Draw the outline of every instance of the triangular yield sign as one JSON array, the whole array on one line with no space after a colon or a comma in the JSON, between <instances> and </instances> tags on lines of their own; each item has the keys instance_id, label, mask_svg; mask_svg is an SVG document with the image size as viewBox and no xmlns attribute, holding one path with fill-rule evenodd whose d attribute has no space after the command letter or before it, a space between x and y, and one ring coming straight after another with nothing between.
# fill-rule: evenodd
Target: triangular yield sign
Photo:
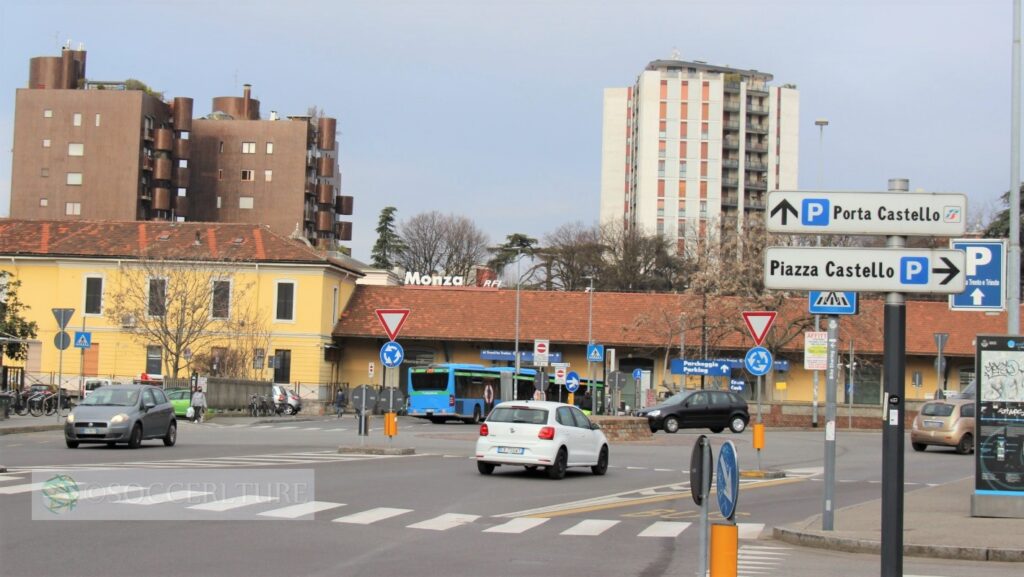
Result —
<instances>
[{"instance_id":1,"label":"triangular yield sign","mask_svg":"<svg viewBox=\"0 0 1024 577\"><path fill-rule=\"evenodd\" d=\"M777 312L773 311L746 311L742 313L744 321L750 332L752 337L757 345L761 345L776 317Z\"/></svg>"},{"instance_id":2,"label":"triangular yield sign","mask_svg":"<svg viewBox=\"0 0 1024 577\"><path fill-rule=\"evenodd\" d=\"M390 341L394 341L397 337L410 313L410 309L376 309L375 312Z\"/></svg>"}]
</instances>

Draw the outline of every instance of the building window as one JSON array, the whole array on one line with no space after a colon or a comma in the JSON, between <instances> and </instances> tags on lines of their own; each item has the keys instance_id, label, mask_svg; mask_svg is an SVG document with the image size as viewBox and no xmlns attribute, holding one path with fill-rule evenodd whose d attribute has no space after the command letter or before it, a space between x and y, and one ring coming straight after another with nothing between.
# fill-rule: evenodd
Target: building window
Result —
<instances>
[{"instance_id":1,"label":"building window","mask_svg":"<svg viewBox=\"0 0 1024 577\"><path fill-rule=\"evenodd\" d=\"M74 172L68 172L66 178L66 184L70 186L81 186L83 181L82 173Z\"/></svg>"},{"instance_id":2,"label":"building window","mask_svg":"<svg viewBox=\"0 0 1024 577\"><path fill-rule=\"evenodd\" d=\"M239 209L253 209L254 205L254 201L253 197L249 196L240 196L239 199Z\"/></svg>"},{"instance_id":3,"label":"building window","mask_svg":"<svg viewBox=\"0 0 1024 577\"><path fill-rule=\"evenodd\" d=\"M256 146L256 142L242 142L242 154L255 154Z\"/></svg>"},{"instance_id":4,"label":"building window","mask_svg":"<svg viewBox=\"0 0 1024 577\"><path fill-rule=\"evenodd\" d=\"M231 284L229 281L213 281L212 317L218 319L227 319L229 316L230 306Z\"/></svg>"},{"instance_id":5,"label":"building window","mask_svg":"<svg viewBox=\"0 0 1024 577\"><path fill-rule=\"evenodd\" d=\"M218 151L221 155L224 151L224 142L222 141L219 142L219 147Z\"/></svg>"},{"instance_id":6,"label":"building window","mask_svg":"<svg viewBox=\"0 0 1024 577\"><path fill-rule=\"evenodd\" d=\"M241 181L254 181L254 170L241 170Z\"/></svg>"},{"instance_id":7,"label":"building window","mask_svg":"<svg viewBox=\"0 0 1024 577\"><path fill-rule=\"evenodd\" d=\"M680 178L685 178L687 175L687 161L683 160L685 161L680 161L679 166L679 170Z\"/></svg>"},{"instance_id":8,"label":"building window","mask_svg":"<svg viewBox=\"0 0 1024 577\"><path fill-rule=\"evenodd\" d=\"M274 143L272 142L267 142L266 145L266 154L268 155L272 155L274 151Z\"/></svg>"},{"instance_id":9,"label":"building window","mask_svg":"<svg viewBox=\"0 0 1024 577\"><path fill-rule=\"evenodd\" d=\"M69 216L79 216L81 213L81 204L77 202L66 202L65 214Z\"/></svg>"},{"instance_id":10,"label":"building window","mask_svg":"<svg viewBox=\"0 0 1024 577\"><path fill-rule=\"evenodd\" d=\"M152 278L149 281L148 304L148 314L152 317L163 317L166 311L166 279Z\"/></svg>"},{"instance_id":11,"label":"building window","mask_svg":"<svg viewBox=\"0 0 1024 577\"><path fill-rule=\"evenodd\" d=\"M218 169L217 177L218 181L223 181L223 169Z\"/></svg>"},{"instance_id":12,"label":"building window","mask_svg":"<svg viewBox=\"0 0 1024 577\"><path fill-rule=\"evenodd\" d=\"M333 290L332 311L332 315L331 319L332 323L338 319L339 289L338 287L334 287Z\"/></svg>"},{"instance_id":13,"label":"building window","mask_svg":"<svg viewBox=\"0 0 1024 577\"><path fill-rule=\"evenodd\" d=\"M95 117L95 124L96 128L101 126L101 114L96 112Z\"/></svg>"},{"instance_id":14,"label":"building window","mask_svg":"<svg viewBox=\"0 0 1024 577\"><path fill-rule=\"evenodd\" d=\"M160 345L148 345L146 353L146 373L151 374L161 374L162 370L162 349Z\"/></svg>"},{"instance_id":15,"label":"building window","mask_svg":"<svg viewBox=\"0 0 1024 577\"><path fill-rule=\"evenodd\" d=\"M268 169L264 171L265 175L265 182L272 182L273 171Z\"/></svg>"},{"instance_id":16,"label":"building window","mask_svg":"<svg viewBox=\"0 0 1024 577\"><path fill-rule=\"evenodd\" d=\"M700 203L700 215L702 216L706 216L707 214L707 201L702 200Z\"/></svg>"},{"instance_id":17,"label":"building window","mask_svg":"<svg viewBox=\"0 0 1024 577\"><path fill-rule=\"evenodd\" d=\"M80 113L74 113L73 116L73 126L77 127L82 125L82 114Z\"/></svg>"},{"instance_id":18,"label":"building window","mask_svg":"<svg viewBox=\"0 0 1024 577\"><path fill-rule=\"evenodd\" d=\"M222 207L222 198L221 196L217 196L216 199L216 207L217 209L221 209Z\"/></svg>"},{"instance_id":19,"label":"building window","mask_svg":"<svg viewBox=\"0 0 1024 577\"><path fill-rule=\"evenodd\" d=\"M43 139L42 142L42 147L45 148L50 148L51 146L51 140L49 139Z\"/></svg>"},{"instance_id":20,"label":"building window","mask_svg":"<svg viewBox=\"0 0 1024 577\"><path fill-rule=\"evenodd\" d=\"M43 117L46 118L52 118L53 116L53 111L50 109L44 109L43 112Z\"/></svg>"},{"instance_id":21,"label":"building window","mask_svg":"<svg viewBox=\"0 0 1024 577\"><path fill-rule=\"evenodd\" d=\"M42 167L40 170L40 176L45 178L49 176L49 171L48 167Z\"/></svg>"},{"instance_id":22,"label":"building window","mask_svg":"<svg viewBox=\"0 0 1024 577\"><path fill-rule=\"evenodd\" d=\"M190 139L190 133L187 131L181 131L179 134L179 138L180 140L184 140L186 141Z\"/></svg>"},{"instance_id":23,"label":"building window","mask_svg":"<svg viewBox=\"0 0 1024 577\"><path fill-rule=\"evenodd\" d=\"M659 160L658 165L658 175L661 179L665 177L665 161L663 160Z\"/></svg>"},{"instance_id":24,"label":"building window","mask_svg":"<svg viewBox=\"0 0 1024 577\"><path fill-rule=\"evenodd\" d=\"M68 143L68 156L72 156L79 157L84 156L84 143Z\"/></svg>"},{"instance_id":25,"label":"building window","mask_svg":"<svg viewBox=\"0 0 1024 577\"><path fill-rule=\"evenodd\" d=\"M294 320L295 283L291 282L278 282L276 285L276 309L275 320L282 321L289 321Z\"/></svg>"},{"instance_id":26,"label":"building window","mask_svg":"<svg viewBox=\"0 0 1024 577\"><path fill-rule=\"evenodd\" d=\"M187 195L187 189L185 188L181 187L177 188L177 196L182 197L188 196Z\"/></svg>"},{"instance_id":27,"label":"building window","mask_svg":"<svg viewBox=\"0 0 1024 577\"><path fill-rule=\"evenodd\" d=\"M178 167L181 168L187 168L188 166L188 159L179 159L178 162Z\"/></svg>"},{"instance_id":28,"label":"building window","mask_svg":"<svg viewBox=\"0 0 1024 577\"><path fill-rule=\"evenodd\" d=\"M102 314L102 295L103 279L100 277L86 277L85 294L85 303L84 308L85 314L94 315L98 315Z\"/></svg>"}]
</instances>

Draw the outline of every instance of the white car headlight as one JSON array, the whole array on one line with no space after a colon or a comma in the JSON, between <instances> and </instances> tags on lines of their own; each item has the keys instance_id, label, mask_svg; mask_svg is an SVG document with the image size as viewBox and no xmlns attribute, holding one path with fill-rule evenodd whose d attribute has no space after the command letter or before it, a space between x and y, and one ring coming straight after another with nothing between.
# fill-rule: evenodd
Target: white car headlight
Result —
<instances>
[{"instance_id":1,"label":"white car headlight","mask_svg":"<svg viewBox=\"0 0 1024 577\"><path fill-rule=\"evenodd\" d=\"M72 425L75 421L75 414L72 412L67 416L66 421L68 423L72 423Z\"/></svg>"},{"instance_id":2,"label":"white car headlight","mask_svg":"<svg viewBox=\"0 0 1024 577\"><path fill-rule=\"evenodd\" d=\"M116 414L111 420L110 422L113 426L113 424L119 424L128 421L129 417L126 413Z\"/></svg>"},{"instance_id":3,"label":"white car headlight","mask_svg":"<svg viewBox=\"0 0 1024 577\"><path fill-rule=\"evenodd\" d=\"M647 412L647 416L654 417L658 417L661 413L661 411L657 409Z\"/></svg>"}]
</instances>

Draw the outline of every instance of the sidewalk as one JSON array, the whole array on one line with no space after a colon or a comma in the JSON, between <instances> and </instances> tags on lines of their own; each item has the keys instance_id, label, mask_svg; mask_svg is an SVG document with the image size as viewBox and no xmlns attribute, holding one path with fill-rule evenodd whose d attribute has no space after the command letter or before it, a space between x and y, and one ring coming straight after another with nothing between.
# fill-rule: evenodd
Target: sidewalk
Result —
<instances>
[{"instance_id":1,"label":"sidewalk","mask_svg":"<svg viewBox=\"0 0 1024 577\"><path fill-rule=\"evenodd\" d=\"M972 477L939 486L906 492L904 498L904 554L908 556L967 560L1024 562L1024 519L978 518L970 516L970 501L975 479ZM774 538L796 545L859 553L880 553L881 501L876 500L837 510L834 516L834 531L821 531L821 516L817 515L800 522L774 528Z\"/></svg>"},{"instance_id":2,"label":"sidewalk","mask_svg":"<svg viewBox=\"0 0 1024 577\"><path fill-rule=\"evenodd\" d=\"M62 416L58 422L57 415L34 417L29 415L19 416L13 414L7 419L0 419L0 435L14 434L56 430L63 430L64 419Z\"/></svg>"}]
</instances>

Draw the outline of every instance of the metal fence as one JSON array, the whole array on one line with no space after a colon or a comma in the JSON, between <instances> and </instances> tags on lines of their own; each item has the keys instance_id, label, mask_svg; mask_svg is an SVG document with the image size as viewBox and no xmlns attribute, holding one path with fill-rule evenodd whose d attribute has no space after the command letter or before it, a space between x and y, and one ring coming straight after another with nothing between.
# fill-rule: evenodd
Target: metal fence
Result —
<instances>
[{"instance_id":1,"label":"metal fence","mask_svg":"<svg viewBox=\"0 0 1024 577\"><path fill-rule=\"evenodd\" d=\"M204 391L209 409L232 410L246 410L249 406L251 395L271 396L273 384L269 381L259 381L214 377L207 377ZM164 385L166 389L190 387L190 378L169 378L164 380Z\"/></svg>"}]
</instances>

